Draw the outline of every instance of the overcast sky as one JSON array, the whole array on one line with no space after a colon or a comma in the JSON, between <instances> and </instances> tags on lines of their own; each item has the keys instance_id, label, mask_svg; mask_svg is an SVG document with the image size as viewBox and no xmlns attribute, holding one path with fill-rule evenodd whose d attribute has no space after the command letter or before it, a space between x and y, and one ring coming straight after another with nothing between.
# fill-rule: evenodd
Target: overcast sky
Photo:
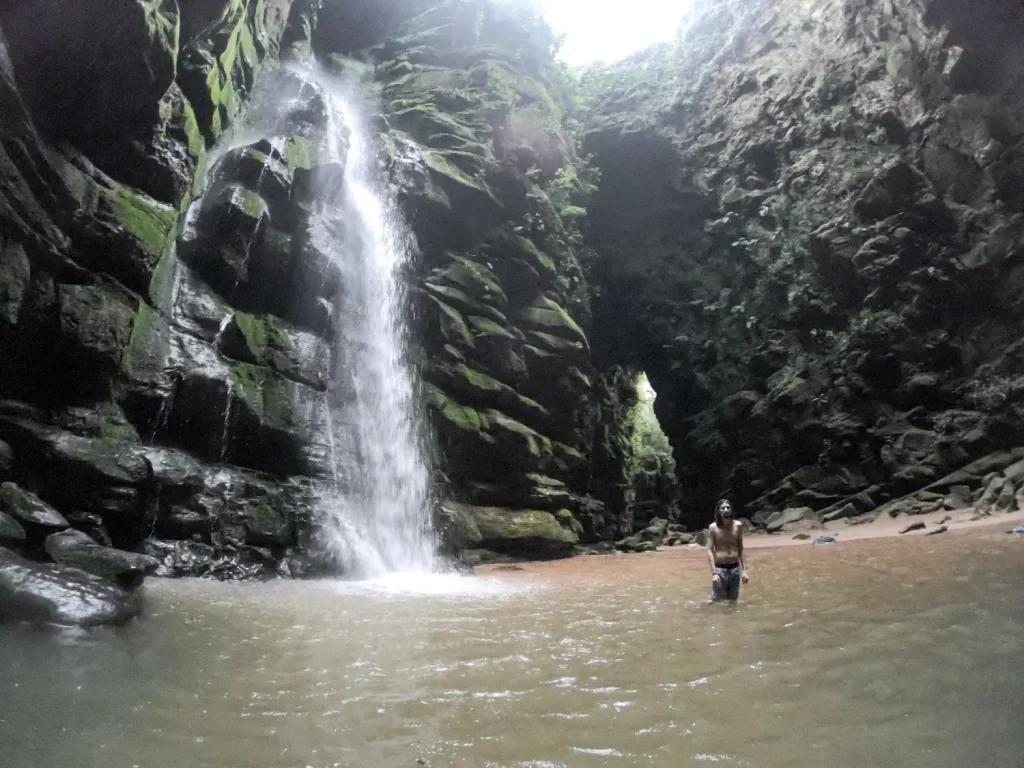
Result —
<instances>
[{"instance_id":1,"label":"overcast sky","mask_svg":"<svg viewBox=\"0 0 1024 768\"><path fill-rule=\"evenodd\" d=\"M618 60L654 43L666 41L672 38L691 0L542 0L548 22L556 31L567 34L560 57L572 64L583 65L599 60L609 62Z\"/></svg>"}]
</instances>

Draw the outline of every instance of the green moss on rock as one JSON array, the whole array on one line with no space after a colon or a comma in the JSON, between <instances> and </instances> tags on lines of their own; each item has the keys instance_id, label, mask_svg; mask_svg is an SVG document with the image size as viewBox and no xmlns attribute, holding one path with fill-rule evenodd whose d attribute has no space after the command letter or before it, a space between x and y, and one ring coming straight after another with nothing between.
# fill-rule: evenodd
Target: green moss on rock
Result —
<instances>
[{"instance_id":1,"label":"green moss on rock","mask_svg":"<svg viewBox=\"0 0 1024 768\"><path fill-rule=\"evenodd\" d=\"M18 243L11 242L4 245L0 240L0 327L5 323L11 326L16 325L30 280L30 263L23 247Z\"/></svg>"},{"instance_id":2,"label":"green moss on rock","mask_svg":"<svg viewBox=\"0 0 1024 768\"><path fill-rule=\"evenodd\" d=\"M0 511L0 543L7 544L19 544L25 540L26 536L26 532L19 522L10 515L4 512Z\"/></svg>"},{"instance_id":3,"label":"green moss on rock","mask_svg":"<svg viewBox=\"0 0 1024 768\"><path fill-rule=\"evenodd\" d=\"M5 482L0 487L0 510L15 518L21 523L26 523L31 525L57 529L68 528L68 522L62 515L35 495L12 482Z\"/></svg>"},{"instance_id":4,"label":"green moss on rock","mask_svg":"<svg viewBox=\"0 0 1024 768\"><path fill-rule=\"evenodd\" d=\"M123 354L129 342L132 324L136 309L122 292L115 289L97 285L60 285L58 289L58 316L62 347L68 357L68 361L95 371L113 373L121 366Z\"/></svg>"},{"instance_id":5,"label":"green moss on rock","mask_svg":"<svg viewBox=\"0 0 1024 768\"><path fill-rule=\"evenodd\" d=\"M458 510L465 518L466 539L485 548L527 556L545 557L569 554L579 539L578 534L569 526L562 525L549 511L463 505L450 505Z\"/></svg>"}]
</instances>

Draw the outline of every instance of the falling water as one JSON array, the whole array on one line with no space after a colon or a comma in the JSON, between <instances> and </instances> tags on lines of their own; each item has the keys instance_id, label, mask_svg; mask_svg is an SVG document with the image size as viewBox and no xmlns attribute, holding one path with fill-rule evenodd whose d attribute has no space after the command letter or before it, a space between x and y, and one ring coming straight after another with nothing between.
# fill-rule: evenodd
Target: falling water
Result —
<instances>
[{"instance_id":1,"label":"falling water","mask_svg":"<svg viewBox=\"0 0 1024 768\"><path fill-rule=\"evenodd\" d=\"M368 578L394 572L428 572L434 570L435 560L428 502L428 472L420 449L414 417L412 376L405 359L405 298L400 275L410 256L413 242L380 167L365 111L353 94L319 73L307 74L322 85L330 108L329 137L332 160L345 166L343 182L322 201L325 225L332 218L345 222L345 240L339 242L328 225L321 228L321 241L342 272L342 292L338 300L335 380L338 399L333 420L332 451L337 488L323 502L324 532L329 547L349 575Z\"/></svg>"}]
</instances>

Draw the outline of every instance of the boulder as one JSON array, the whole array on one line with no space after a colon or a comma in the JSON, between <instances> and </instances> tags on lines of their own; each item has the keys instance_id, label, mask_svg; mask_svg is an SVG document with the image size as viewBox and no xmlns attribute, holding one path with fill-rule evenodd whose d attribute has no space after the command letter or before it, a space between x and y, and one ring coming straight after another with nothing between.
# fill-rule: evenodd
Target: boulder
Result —
<instances>
[{"instance_id":1,"label":"boulder","mask_svg":"<svg viewBox=\"0 0 1024 768\"><path fill-rule=\"evenodd\" d=\"M452 503L446 505L460 530L459 538L468 545L517 556L543 558L568 556L579 540L578 534L573 528L571 519L560 519L549 512L537 510L484 507Z\"/></svg>"},{"instance_id":2,"label":"boulder","mask_svg":"<svg viewBox=\"0 0 1024 768\"><path fill-rule=\"evenodd\" d=\"M60 285L57 292L60 341L59 351L66 364L75 369L74 383L79 387L93 376L117 373L130 337L132 321L137 308L121 291L103 286L75 285Z\"/></svg>"},{"instance_id":3,"label":"boulder","mask_svg":"<svg viewBox=\"0 0 1024 768\"><path fill-rule=\"evenodd\" d=\"M768 533L774 533L793 530L821 528L821 523L814 512L810 507L788 508L768 519L767 526Z\"/></svg>"},{"instance_id":4,"label":"boulder","mask_svg":"<svg viewBox=\"0 0 1024 768\"><path fill-rule=\"evenodd\" d=\"M88 627L111 624L121 624L138 615L140 605L136 596L93 575L77 569L29 561L8 550L0 548L0 622L23 622Z\"/></svg>"},{"instance_id":5,"label":"boulder","mask_svg":"<svg viewBox=\"0 0 1024 768\"><path fill-rule=\"evenodd\" d=\"M17 325L20 312L30 282L30 263L23 247L17 243L0 243L0 327Z\"/></svg>"},{"instance_id":6,"label":"boulder","mask_svg":"<svg viewBox=\"0 0 1024 768\"><path fill-rule=\"evenodd\" d=\"M35 527L47 529L63 529L68 528L68 522L62 515L34 494L21 488L13 482L7 482L0 485L0 510L5 512L22 523Z\"/></svg>"},{"instance_id":7,"label":"boulder","mask_svg":"<svg viewBox=\"0 0 1024 768\"><path fill-rule=\"evenodd\" d=\"M26 536L26 532L19 522L13 517L0 510L0 546L9 546L19 544L25 540Z\"/></svg>"},{"instance_id":8,"label":"boulder","mask_svg":"<svg viewBox=\"0 0 1024 768\"><path fill-rule=\"evenodd\" d=\"M71 529L47 536L45 547L47 554L59 565L79 569L116 583L126 588L132 588L140 584L144 577L156 571L159 561L150 556L128 552L99 544L82 532Z\"/></svg>"},{"instance_id":9,"label":"boulder","mask_svg":"<svg viewBox=\"0 0 1024 768\"><path fill-rule=\"evenodd\" d=\"M1014 511L1018 509L1016 494L1012 481L998 474L987 476L983 484L983 490L975 505L978 510L985 513Z\"/></svg>"},{"instance_id":10,"label":"boulder","mask_svg":"<svg viewBox=\"0 0 1024 768\"><path fill-rule=\"evenodd\" d=\"M14 458L12 448L5 442L0 439L0 482L4 479L5 474L11 470Z\"/></svg>"},{"instance_id":11,"label":"boulder","mask_svg":"<svg viewBox=\"0 0 1024 768\"><path fill-rule=\"evenodd\" d=\"M947 498L947 507L951 509L963 509L971 506L972 502L971 490L969 486L961 484L950 486Z\"/></svg>"},{"instance_id":12,"label":"boulder","mask_svg":"<svg viewBox=\"0 0 1024 768\"><path fill-rule=\"evenodd\" d=\"M852 517L861 513L854 504L849 502L837 509L822 516L823 521L828 522L840 519Z\"/></svg>"}]
</instances>

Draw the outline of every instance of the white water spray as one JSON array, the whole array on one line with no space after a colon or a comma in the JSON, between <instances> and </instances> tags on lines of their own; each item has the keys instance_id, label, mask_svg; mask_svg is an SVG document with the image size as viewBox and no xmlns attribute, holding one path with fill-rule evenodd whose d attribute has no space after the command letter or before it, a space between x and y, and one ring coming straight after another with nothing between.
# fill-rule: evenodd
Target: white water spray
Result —
<instances>
[{"instance_id":1,"label":"white water spray","mask_svg":"<svg viewBox=\"0 0 1024 768\"><path fill-rule=\"evenodd\" d=\"M330 109L329 138L332 160L345 166L343 182L322 201L325 217L343 220L347 232L341 241L328 226L320 227L321 244L343 272L337 308L334 378L339 392L333 415L332 458L336 489L323 499L321 520L327 545L349 575L366 578L393 572L429 572L435 570L435 544L431 526L428 498L429 477L415 426L412 376L406 361L405 321L406 309L401 273L411 254L413 242L379 164L365 114L356 97L319 72L303 74L323 87Z\"/></svg>"}]
</instances>

